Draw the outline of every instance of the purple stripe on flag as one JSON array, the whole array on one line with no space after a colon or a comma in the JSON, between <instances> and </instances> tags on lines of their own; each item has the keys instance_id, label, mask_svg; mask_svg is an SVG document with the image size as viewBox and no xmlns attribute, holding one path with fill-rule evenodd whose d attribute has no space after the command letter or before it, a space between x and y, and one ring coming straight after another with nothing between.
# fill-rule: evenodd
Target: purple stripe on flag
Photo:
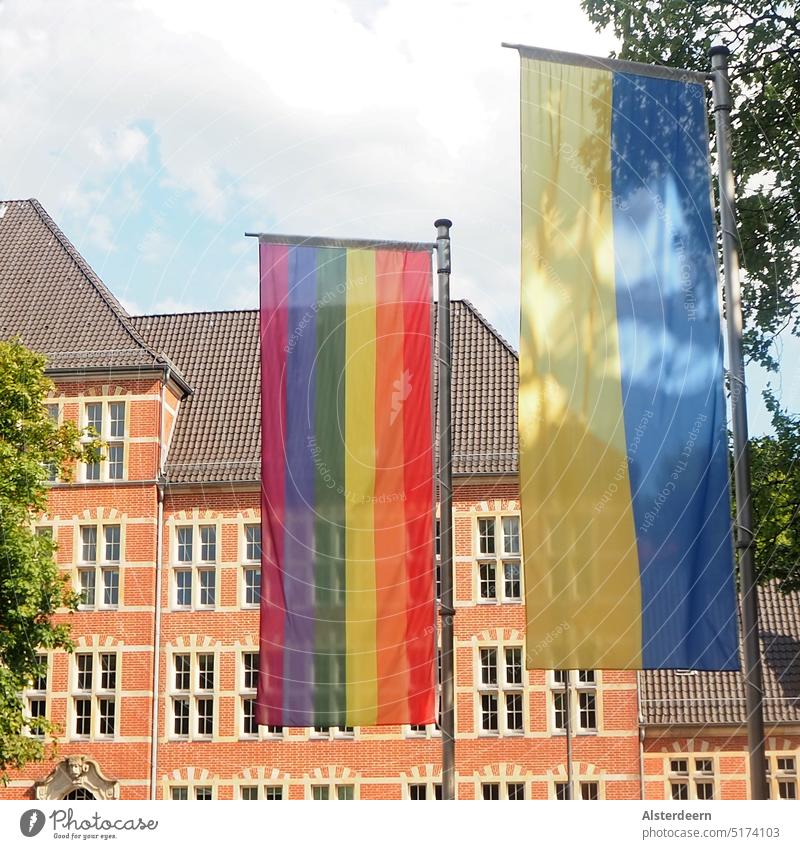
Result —
<instances>
[{"instance_id":1,"label":"purple stripe on flag","mask_svg":"<svg viewBox=\"0 0 800 849\"><path fill-rule=\"evenodd\" d=\"M285 517L285 560L284 583L287 611L285 631L284 672L286 683L284 690L284 725L309 726L314 724L313 703L313 686L315 618L314 583L314 499L315 487L313 453L315 432L314 381L314 364L316 353L316 248L294 247L289 249L289 279L286 394Z\"/></svg>"}]
</instances>

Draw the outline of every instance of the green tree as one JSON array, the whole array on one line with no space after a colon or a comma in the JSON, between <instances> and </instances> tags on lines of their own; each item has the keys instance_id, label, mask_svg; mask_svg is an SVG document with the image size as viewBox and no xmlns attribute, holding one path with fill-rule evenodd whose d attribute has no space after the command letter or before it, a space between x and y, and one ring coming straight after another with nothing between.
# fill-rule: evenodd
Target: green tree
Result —
<instances>
[{"instance_id":1,"label":"green tree","mask_svg":"<svg viewBox=\"0 0 800 849\"><path fill-rule=\"evenodd\" d=\"M56 648L71 649L68 625L53 620L59 608L74 610L78 600L55 565L53 539L34 533L34 522L46 510L49 473L53 466L61 479L69 479L75 460L99 458L99 444L96 439L82 445L80 430L72 423L57 424L49 417L45 405L53 384L44 374L45 359L14 340L0 343L0 776L5 777L6 771L45 757L45 743L25 733L25 727L47 734L55 730L45 718L27 722L20 695L40 670L36 652Z\"/></svg>"},{"instance_id":2,"label":"green tree","mask_svg":"<svg viewBox=\"0 0 800 849\"><path fill-rule=\"evenodd\" d=\"M775 435L753 439L750 444L753 487L752 494L756 536L756 564L759 580L763 581L777 578L783 591L800 591L800 417L791 416L781 409L772 393L768 391L764 394L771 413Z\"/></svg>"},{"instance_id":3,"label":"green tree","mask_svg":"<svg viewBox=\"0 0 800 849\"><path fill-rule=\"evenodd\" d=\"M582 0L582 6L598 30L610 28L622 43L618 58L696 69L710 68L708 49L712 44L723 43L732 50L730 74L736 107L733 111L734 165L737 177L737 201L744 268L743 301L746 328L744 341L746 355L773 371L778 367L772 352L775 337L785 330L800 336L800 202L800 135L795 117L800 113L800 21L795 0L652 0Z\"/></svg>"}]
</instances>

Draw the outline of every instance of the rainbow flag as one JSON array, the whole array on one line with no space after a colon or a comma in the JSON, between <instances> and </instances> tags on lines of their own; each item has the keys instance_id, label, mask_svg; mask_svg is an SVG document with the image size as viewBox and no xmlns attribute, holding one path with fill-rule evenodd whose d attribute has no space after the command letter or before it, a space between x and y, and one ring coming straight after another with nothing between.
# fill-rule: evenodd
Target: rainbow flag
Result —
<instances>
[{"instance_id":1,"label":"rainbow flag","mask_svg":"<svg viewBox=\"0 0 800 849\"><path fill-rule=\"evenodd\" d=\"M361 726L433 722L435 713L435 612L434 601L431 245L384 244L260 236L262 419L262 584L259 679L256 718L260 724L291 726Z\"/></svg>"},{"instance_id":2,"label":"rainbow flag","mask_svg":"<svg viewBox=\"0 0 800 849\"><path fill-rule=\"evenodd\" d=\"M706 104L702 75L521 48L522 296L519 417L521 494L528 631L529 668L641 668L738 669L736 604L715 235L709 167Z\"/></svg>"}]
</instances>

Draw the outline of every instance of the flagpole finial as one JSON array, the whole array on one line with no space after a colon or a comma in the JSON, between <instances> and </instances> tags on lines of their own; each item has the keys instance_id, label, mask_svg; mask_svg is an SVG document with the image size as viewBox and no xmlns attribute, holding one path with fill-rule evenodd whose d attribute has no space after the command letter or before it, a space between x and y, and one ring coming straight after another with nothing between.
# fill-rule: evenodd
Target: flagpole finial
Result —
<instances>
[{"instance_id":1,"label":"flagpole finial","mask_svg":"<svg viewBox=\"0 0 800 849\"><path fill-rule=\"evenodd\" d=\"M719 55L727 57L731 55L731 51L726 45L718 44L711 47L709 51L709 56L712 57Z\"/></svg>"},{"instance_id":2,"label":"flagpole finial","mask_svg":"<svg viewBox=\"0 0 800 849\"><path fill-rule=\"evenodd\" d=\"M452 225L453 222L449 219L445 218L440 218L435 221L434 225L437 229L443 227L449 229Z\"/></svg>"}]
</instances>

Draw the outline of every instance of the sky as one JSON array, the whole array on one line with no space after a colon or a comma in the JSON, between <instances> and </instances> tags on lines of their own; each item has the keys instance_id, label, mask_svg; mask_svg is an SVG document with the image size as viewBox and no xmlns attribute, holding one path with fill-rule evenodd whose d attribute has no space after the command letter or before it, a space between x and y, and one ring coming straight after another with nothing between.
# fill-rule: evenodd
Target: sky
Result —
<instances>
[{"instance_id":1,"label":"sky","mask_svg":"<svg viewBox=\"0 0 800 849\"><path fill-rule=\"evenodd\" d=\"M37 197L131 314L257 307L258 296L257 248L248 231L432 241L434 218L454 220L452 296L468 298L516 348L519 332L519 97L517 53L500 47L502 40L606 56L615 46L613 36L594 32L575 0L438 0L336 0L188 2L180 0L0 0L0 198ZM758 394L768 378L753 368L751 430L759 434L769 427ZM800 411L800 382L771 377L791 407Z\"/></svg>"}]
</instances>

